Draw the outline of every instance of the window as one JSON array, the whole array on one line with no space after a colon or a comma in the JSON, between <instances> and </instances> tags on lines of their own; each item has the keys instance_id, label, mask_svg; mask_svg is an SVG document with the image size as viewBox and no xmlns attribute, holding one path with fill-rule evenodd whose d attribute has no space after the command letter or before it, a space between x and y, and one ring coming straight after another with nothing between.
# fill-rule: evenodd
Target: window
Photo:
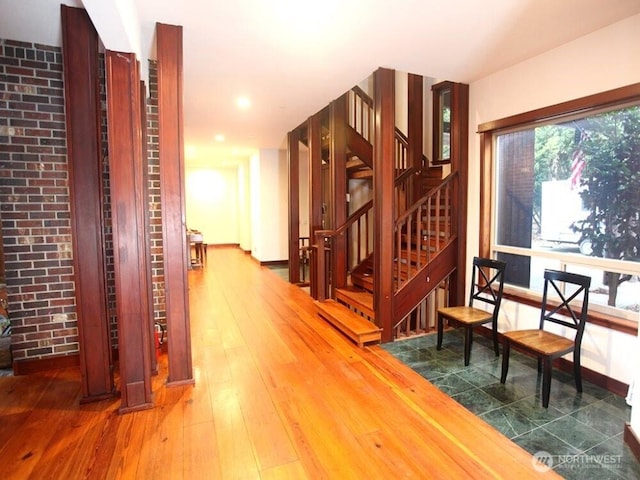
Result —
<instances>
[{"instance_id":1,"label":"window","mask_svg":"<svg viewBox=\"0 0 640 480\"><path fill-rule=\"evenodd\" d=\"M481 253L507 261L506 288L516 296L532 299L540 295L544 268L566 270L591 276L590 303L594 312L622 320L636 321L640 310L640 91L635 85L479 126L484 147L482 161L485 166L482 190L492 201L483 201L483 224L488 231L481 232Z\"/></svg>"}]
</instances>

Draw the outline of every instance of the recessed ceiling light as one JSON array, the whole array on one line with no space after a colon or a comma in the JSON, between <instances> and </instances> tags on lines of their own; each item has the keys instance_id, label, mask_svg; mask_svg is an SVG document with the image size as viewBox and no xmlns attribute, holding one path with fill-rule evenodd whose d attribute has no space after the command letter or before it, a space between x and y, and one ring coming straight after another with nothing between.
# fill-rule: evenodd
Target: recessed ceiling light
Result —
<instances>
[{"instance_id":1,"label":"recessed ceiling light","mask_svg":"<svg viewBox=\"0 0 640 480\"><path fill-rule=\"evenodd\" d=\"M251 107L251 102L249 98L245 96L241 96L236 99L236 105L241 109L245 110Z\"/></svg>"},{"instance_id":2,"label":"recessed ceiling light","mask_svg":"<svg viewBox=\"0 0 640 480\"><path fill-rule=\"evenodd\" d=\"M214 138L216 142L223 142L225 140L225 136L222 134L216 134Z\"/></svg>"}]
</instances>

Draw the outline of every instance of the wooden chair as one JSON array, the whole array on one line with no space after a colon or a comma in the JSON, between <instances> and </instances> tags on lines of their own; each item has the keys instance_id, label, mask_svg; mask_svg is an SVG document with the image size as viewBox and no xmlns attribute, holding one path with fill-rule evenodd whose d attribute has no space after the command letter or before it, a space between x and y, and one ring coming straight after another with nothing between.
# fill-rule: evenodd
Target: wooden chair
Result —
<instances>
[{"instance_id":1,"label":"wooden chair","mask_svg":"<svg viewBox=\"0 0 640 480\"><path fill-rule=\"evenodd\" d=\"M547 408L549 403L550 389L553 360L573 351L573 367L577 392L582 392L580 357L581 343L587 318L588 302L588 297L591 278L587 276L552 270L545 270L544 277L544 287L539 328L531 330L518 330L503 333L503 359L501 377L501 383L505 383L508 371L510 350L512 346L534 355L538 358L538 371L543 370L542 401L543 407ZM575 335L572 339L544 330L545 322L552 322L575 330ZM549 285L557 293L560 301L559 305L549 301Z\"/></svg>"},{"instance_id":2,"label":"wooden chair","mask_svg":"<svg viewBox=\"0 0 640 480\"><path fill-rule=\"evenodd\" d=\"M472 343L472 334L473 328L490 322L492 323L494 349L497 357L499 353L499 345L497 333L497 319L502 297L506 263L497 260L474 257L470 296L468 306L456 306L437 309L437 350L441 349L444 325L446 319L450 325L464 327L465 331L464 340L464 365L468 366L469 362ZM474 301L483 302L493 307L488 311L474 307Z\"/></svg>"}]
</instances>

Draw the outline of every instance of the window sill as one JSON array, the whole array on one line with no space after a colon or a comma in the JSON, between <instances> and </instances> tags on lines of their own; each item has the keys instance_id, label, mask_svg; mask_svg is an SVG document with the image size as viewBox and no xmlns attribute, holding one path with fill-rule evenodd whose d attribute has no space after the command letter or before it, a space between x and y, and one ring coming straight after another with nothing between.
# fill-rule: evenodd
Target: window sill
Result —
<instances>
[{"instance_id":1,"label":"window sill","mask_svg":"<svg viewBox=\"0 0 640 480\"><path fill-rule=\"evenodd\" d=\"M596 325L626 334L634 336L638 336L638 322L631 320L624 319L598 312L589 312L588 318L587 322ZM508 292L506 288L503 294L503 299L509 300L541 309L541 304L540 299L516 291Z\"/></svg>"}]
</instances>

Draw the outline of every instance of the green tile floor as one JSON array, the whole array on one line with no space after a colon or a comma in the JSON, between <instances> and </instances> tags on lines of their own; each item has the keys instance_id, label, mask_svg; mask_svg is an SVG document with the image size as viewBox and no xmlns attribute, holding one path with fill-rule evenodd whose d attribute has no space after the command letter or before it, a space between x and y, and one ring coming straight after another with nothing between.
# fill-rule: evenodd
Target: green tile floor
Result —
<instances>
[{"instance_id":1,"label":"green tile floor","mask_svg":"<svg viewBox=\"0 0 640 480\"><path fill-rule=\"evenodd\" d=\"M461 329L445 332L442 350L437 351L435 334L381 345L388 351L479 417L536 457L540 456L561 475L568 479L640 479L640 465L624 442L623 437L624 424L629 420L630 409L623 398L583 380L583 394L577 394L572 375L554 369L549 408L542 408L540 398L541 378L538 374L536 360L512 350L507 381L503 386L499 381L502 357L496 357L489 339L475 335L470 364L466 368L463 363L463 347Z\"/></svg>"}]
</instances>

